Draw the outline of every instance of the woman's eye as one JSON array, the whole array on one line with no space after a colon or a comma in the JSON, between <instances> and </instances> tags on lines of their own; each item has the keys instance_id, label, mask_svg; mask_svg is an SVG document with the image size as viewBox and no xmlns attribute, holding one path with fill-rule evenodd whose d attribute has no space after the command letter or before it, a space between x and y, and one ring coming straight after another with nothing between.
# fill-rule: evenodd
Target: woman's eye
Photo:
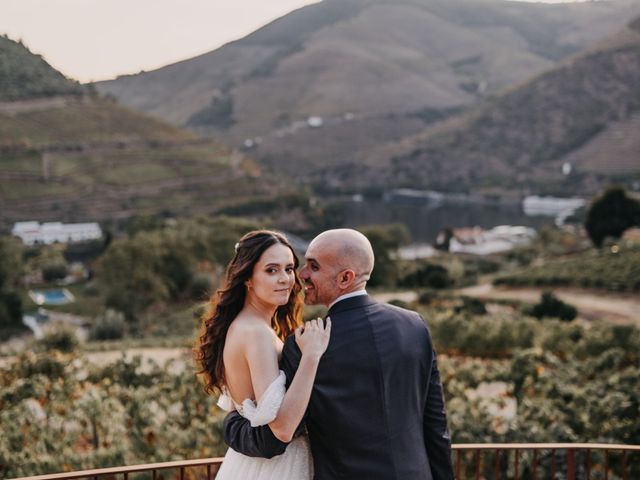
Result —
<instances>
[{"instance_id":1,"label":"woman's eye","mask_svg":"<svg viewBox=\"0 0 640 480\"><path fill-rule=\"evenodd\" d=\"M275 273L276 271L276 269L274 268L268 268L267 271L267 273Z\"/></svg>"},{"instance_id":2,"label":"woman's eye","mask_svg":"<svg viewBox=\"0 0 640 480\"><path fill-rule=\"evenodd\" d=\"M287 267L286 272L288 273L292 273L294 270L294 268L292 267Z\"/></svg>"}]
</instances>

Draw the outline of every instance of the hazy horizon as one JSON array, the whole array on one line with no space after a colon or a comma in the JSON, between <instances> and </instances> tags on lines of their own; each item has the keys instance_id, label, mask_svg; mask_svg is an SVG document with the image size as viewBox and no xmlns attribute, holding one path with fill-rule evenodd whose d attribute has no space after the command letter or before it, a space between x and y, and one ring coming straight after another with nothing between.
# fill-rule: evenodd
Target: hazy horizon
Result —
<instances>
[{"instance_id":1,"label":"hazy horizon","mask_svg":"<svg viewBox=\"0 0 640 480\"><path fill-rule=\"evenodd\" d=\"M255 0L238 0L232 3L208 0L186 0L179 3L175 0L138 0L131 2L124 0L55 0L2 0L2 14L0 18L0 33L14 40L21 40L31 51L44 57L47 62L67 76L84 83L115 78L116 76L152 70L211 51L229 42L243 37L274 20L304 6L319 2L316 0L279 0L275 2L263 2ZM564 0L542 0L546 3L562 3ZM147 22L151 11L154 15L154 22Z\"/></svg>"}]
</instances>

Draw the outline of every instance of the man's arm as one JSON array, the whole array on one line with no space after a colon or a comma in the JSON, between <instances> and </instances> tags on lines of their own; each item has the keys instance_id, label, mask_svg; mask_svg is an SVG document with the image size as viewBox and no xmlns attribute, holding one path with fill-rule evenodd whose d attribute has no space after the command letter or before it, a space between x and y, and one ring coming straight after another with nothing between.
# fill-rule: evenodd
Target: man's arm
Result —
<instances>
[{"instance_id":1,"label":"man's arm","mask_svg":"<svg viewBox=\"0 0 640 480\"><path fill-rule=\"evenodd\" d=\"M302 354L296 343L294 335L290 335L285 341L280 362L280 367L284 372L286 376L286 387L289 387L296 373L301 360Z\"/></svg>"},{"instance_id":2,"label":"man's arm","mask_svg":"<svg viewBox=\"0 0 640 480\"><path fill-rule=\"evenodd\" d=\"M454 480L454 475L451 458L451 438L448 430L443 391L437 364L437 355L433 347L429 333L429 343L432 353L432 363L427 398L423 418L423 428L426 448L432 473L434 480Z\"/></svg>"},{"instance_id":3,"label":"man's arm","mask_svg":"<svg viewBox=\"0 0 640 480\"><path fill-rule=\"evenodd\" d=\"M226 415L224 422L224 438L226 443L234 450L250 457L256 457L271 458L275 456L280 455L285 451L287 444L276 438L269 426L265 425L257 427L251 427L250 421L234 411Z\"/></svg>"},{"instance_id":4,"label":"man's arm","mask_svg":"<svg viewBox=\"0 0 640 480\"><path fill-rule=\"evenodd\" d=\"M248 456L270 458L284 453L287 444L277 439L268 425L251 428L250 421L236 412L230 412L224 420L224 434L225 442L234 450ZM301 355L292 335L285 342L280 366L287 376L287 388L294 377Z\"/></svg>"}]
</instances>

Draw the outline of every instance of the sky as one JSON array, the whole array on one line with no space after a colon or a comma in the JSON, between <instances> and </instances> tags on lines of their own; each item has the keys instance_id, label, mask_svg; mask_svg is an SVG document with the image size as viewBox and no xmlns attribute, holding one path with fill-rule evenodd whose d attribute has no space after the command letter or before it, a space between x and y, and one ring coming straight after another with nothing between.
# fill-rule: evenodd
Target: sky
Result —
<instances>
[{"instance_id":1,"label":"sky","mask_svg":"<svg viewBox=\"0 0 640 480\"><path fill-rule=\"evenodd\" d=\"M151 70L213 50L229 42L243 37L260 27L298 8L317 2L317 0L0 0L0 34L5 34L14 40L21 40L32 52L42 55L52 66L71 78L84 82L110 79L122 74L136 73L142 70ZM545 0L549 3L557 3L564 0Z\"/></svg>"}]
</instances>

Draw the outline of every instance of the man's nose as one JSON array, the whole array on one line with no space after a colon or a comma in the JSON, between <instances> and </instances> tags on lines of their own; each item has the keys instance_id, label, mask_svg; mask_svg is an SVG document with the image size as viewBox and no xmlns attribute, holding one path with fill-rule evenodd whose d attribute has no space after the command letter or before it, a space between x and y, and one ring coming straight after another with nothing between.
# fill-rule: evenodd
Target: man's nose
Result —
<instances>
[{"instance_id":1,"label":"man's nose","mask_svg":"<svg viewBox=\"0 0 640 480\"><path fill-rule=\"evenodd\" d=\"M302 267L299 272L299 276L304 280L306 280L308 277L308 270L306 265Z\"/></svg>"}]
</instances>

